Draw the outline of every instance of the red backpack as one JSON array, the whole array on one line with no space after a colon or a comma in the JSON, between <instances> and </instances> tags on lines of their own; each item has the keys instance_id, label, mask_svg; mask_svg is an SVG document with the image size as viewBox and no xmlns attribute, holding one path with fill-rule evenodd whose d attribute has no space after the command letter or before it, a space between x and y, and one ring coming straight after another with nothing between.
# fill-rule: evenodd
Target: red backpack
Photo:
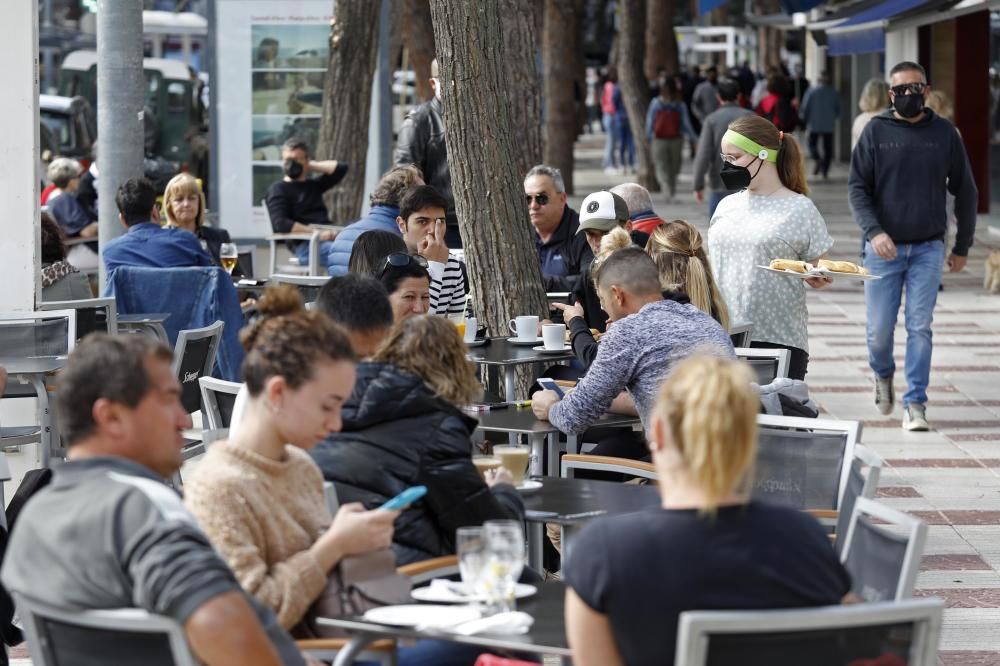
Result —
<instances>
[{"instance_id":1,"label":"red backpack","mask_svg":"<svg viewBox=\"0 0 1000 666\"><path fill-rule=\"evenodd\" d=\"M681 116L680 111L673 107L666 107L658 110L655 116L653 128L654 137L658 139L671 139L678 138L681 133Z\"/></svg>"}]
</instances>

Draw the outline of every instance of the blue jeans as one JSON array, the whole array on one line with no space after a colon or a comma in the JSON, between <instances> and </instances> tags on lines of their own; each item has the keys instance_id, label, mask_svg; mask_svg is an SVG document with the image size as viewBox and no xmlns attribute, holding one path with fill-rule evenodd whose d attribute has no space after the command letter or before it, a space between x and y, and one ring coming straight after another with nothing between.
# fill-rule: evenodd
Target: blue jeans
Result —
<instances>
[{"instance_id":1,"label":"blue jeans","mask_svg":"<svg viewBox=\"0 0 1000 666\"><path fill-rule=\"evenodd\" d=\"M606 133L606 142L604 156L602 162L604 168L617 166L616 161L616 149L618 145L619 135L615 114L604 113L602 117L603 119L603 126Z\"/></svg>"},{"instance_id":2,"label":"blue jeans","mask_svg":"<svg viewBox=\"0 0 1000 666\"><path fill-rule=\"evenodd\" d=\"M863 264L872 274L882 276L881 280L865 281L865 289L867 341L870 367L879 378L891 378L896 371L893 353L894 331L904 287L906 292L905 321L907 336L905 359L905 372L908 389L903 398L904 405L926 403L932 352L932 320L942 273L945 252L943 240L936 240L919 243L897 245L897 257L891 261L880 258L874 251L870 243L865 243Z\"/></svg>"},{"instance_id":3,"label":"blue jeans","mask_svg":"<svg viewBox=\"0 0 1000 666\"><path fill-rule=\"evenodd\" d=\"M333 251L334 241L320 241L318 259L320 266L326 267L328 271L333 264ZM308 267L309 259L309 242L300 242L295 251L296 256L301 266Z\"/></svg>"},{"instance_id":4,"label":"blue jeans","mask_svg":"<svg viewBox=\"0 0 1000 666\"><path fill-rule=\"evenodd\" d=\"M634 140L629 120L626 114L616 114L616 123L618 139L618 146L620 157L620 165L622 168L629 167L634 167L635 161L635 147Z\"/></svg>"},{"instance_id":5,"label":"blue jeans","mask_svg":"<svg viewBox=\"0 0 1000 666\"><path fill-rule=\"evenodd\" d=\"M725 191L717 191L709 190L707 196L708 211L710 221L722 199L731 194L731 192Z\"/></svg>"}]
</instances>

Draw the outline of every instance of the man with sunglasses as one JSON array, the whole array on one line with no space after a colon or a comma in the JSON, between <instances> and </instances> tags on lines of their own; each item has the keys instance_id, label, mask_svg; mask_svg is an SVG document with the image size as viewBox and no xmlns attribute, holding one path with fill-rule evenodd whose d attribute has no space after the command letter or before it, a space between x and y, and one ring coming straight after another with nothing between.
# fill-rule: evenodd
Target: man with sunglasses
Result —
<instances>
[{"instance_id":1,"label":"man with sunglasses","mask_svg":"<svg viewBox=\"0 0 1000 666\"><path fill-rule=\"evenodd\" d=\"M546 291L553 292L568 292L573 290L584 269L593 259L593 255L584 235L577 233L579 226L579 214L568 206L563 178L559 170L548 165L537 165L530 170L524 180L525 198L531 223L536 233L536 244Z\"/></svg>"},{"instance_id":2,"label":"man with sunglasses","mask_svg":"<svg viewBox=\"0 0 1000 666\"><path fill-rule=\"evenodd\" d=\"M945 241L947 226L946 193L954 194L958 233L946 261L951 273L963 270L974 238L978 193L964 145L955 127L923 105L928 86L924 69L915 62L901 62L890 70L889 109L868 122L853 152L848 186L851 209L865 236L864 266L881 280L865 281L866 316L869 363L874 373L876 407L887 416L894 409L894 376L893 336L904 285L906 293L905 321L907 332L905 370L908 389L903 398L903 428L913 431L929 430L925 409L932 351L931 323L946 254Z\"/></svg>"}]
</instances>

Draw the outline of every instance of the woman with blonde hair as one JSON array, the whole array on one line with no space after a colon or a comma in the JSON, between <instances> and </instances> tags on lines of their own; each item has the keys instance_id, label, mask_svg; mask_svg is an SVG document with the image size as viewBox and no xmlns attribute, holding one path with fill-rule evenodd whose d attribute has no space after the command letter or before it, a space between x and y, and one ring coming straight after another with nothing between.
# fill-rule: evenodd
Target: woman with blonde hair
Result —
<instances>
[{"instance_id":1,"label":"woman with blonde hair","mask_svg":"<svg viewBox=\"0 0 1000 666\"><path fill-rule=\"evenodd\" d=\"M859 97L858 107L861 113L856 116L852 124L851 143L852 150L856 145L864 128L873 117L885 111L889 106L889 86L884 80L873 78L866 82Z\"/></svg>"},{"instance_id":2,"label":"woman with blonde hair","mask_svg":"<svg viewBox=\"0 0 1000 666\"><path fill-rule=\"evenodd\" d=\"M814 263L825 256L834 243L822 216L809 198L802 153L795 137L778 130L771 122L756 116L742 116L731 123L721 142L723 163L720 175L729 190L742 190L722 200L711 221L708 237L711 266L733 325L752 324L752 347L789 349L791 358L789 378L803 380L806 374L808 363L807 313L804 282L813 288L825 288L832 282L826 278L799 279L760 269L776 258Z\"/></svg>"},{"instance_id":3,"label":"woman with blonde hair","mask_svg":"<svg viewBox=\"0 0 1000 666\"><path fill-rule=\"evenodd\" d=\"M674 220L662 224L652 232L645 248L647 253L656 263L660 275L662 288L666 292L681 292L687 295L693 305L714 318L724 329L729 330L729 319L728 310L714 279L704 247L702 236L695 226L684 220Z\"/></svg>"},{"instance_id":4,"label":"woman with blonde hair","mask_svg":"<svg viewBox=\"0 0 1000 666\"><path fill-rule=\"evenodd\" d=\"M679 614L687 610L799 608L838 604L850 591L850 580L819 523L803 511L748 500L745 490L756 453L756 417L759 406L749 369L738 361L697 355L679 363L663 385L651 417L649 446L660 480L661 505L639 513L591 522L579 535L562 571L567 584L565 614L568 640L579 666L636 666L673 664Z\"/></svg>"},{"instance_id":5,"label":"woman with blonde hair","mask_svg":"<svg viewBox=\"0 0 1000 666\"><path fill-rule=\"evenodd\" d=\"M359 363L356 387L343 408L343 427L310 452L327 480L334 482L341 501L359 501L373 509L412 485L425 485L429 492L398 519L393 546L399 565L455 553L455 529L494 519L523 519L523 506L507 469L488 474L483 482L471 460L471 438L477 422L463 413L460 407L478 400L481 393L474 366L466 359L466 348L454 325L445 318L431 315L414 315L399 321L369 362Z\"/></svg>"},{"instance_id":6,"label":"woman with blonde hair","mask_svg":"<svg viewBox=\"0 0 1000 666\"><path fill-rule=\"evenodd\" d=\"M163 217L166 221L164 226L184 229L196 235L216 263L220 263L220 249L222 244L231 242L230 234L225 230L205 225L206 200L199 181L187 173L180 173L169 181L164 192L162 207ZM233 271L233 275L242 275L238 268Z\"/></svg>"}]
</instances>

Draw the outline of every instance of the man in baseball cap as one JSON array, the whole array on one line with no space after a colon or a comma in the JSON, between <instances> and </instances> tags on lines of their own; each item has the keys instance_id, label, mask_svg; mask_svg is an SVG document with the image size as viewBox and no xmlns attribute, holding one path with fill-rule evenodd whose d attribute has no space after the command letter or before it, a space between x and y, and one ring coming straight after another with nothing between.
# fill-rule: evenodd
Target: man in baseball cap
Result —
<instances>
[{"instance_id":1,"label":"man in baseball cap","mask_svg":"<svg viewBox=\"0 0 1000 666\"><path fill-rule=\"evenodd\" d=\"M599 191L590 194L584 199L580 212L580 221L578 233L585 233L588 242L595 256L598 254L601 239L614 228L620 226L631 232L631 225L629 221L629 211L625 201L622 197L609 191Z\"/></svg>"}]
</instances>

